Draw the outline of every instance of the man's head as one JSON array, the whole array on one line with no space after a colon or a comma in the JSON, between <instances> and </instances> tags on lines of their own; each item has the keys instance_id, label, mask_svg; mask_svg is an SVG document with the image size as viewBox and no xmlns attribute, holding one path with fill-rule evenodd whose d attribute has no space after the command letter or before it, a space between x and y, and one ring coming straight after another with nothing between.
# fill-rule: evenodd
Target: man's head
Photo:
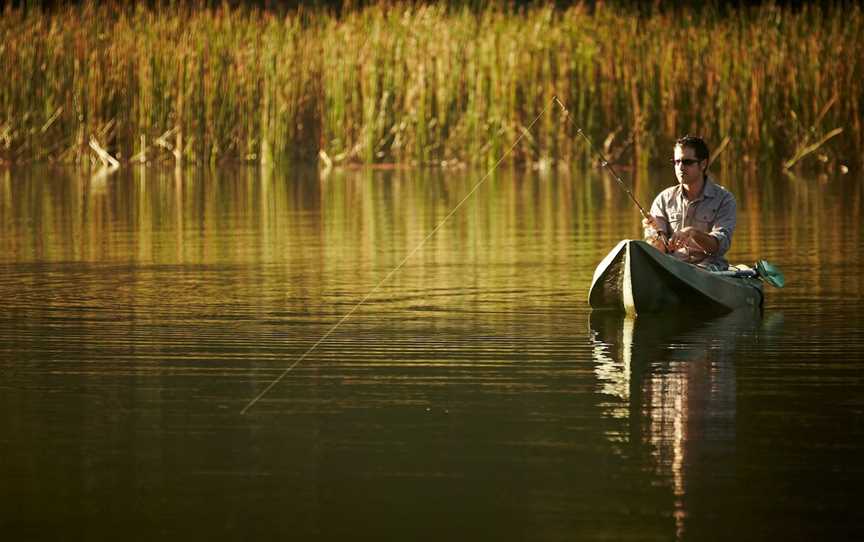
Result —
<instances>
[{"instance_id":1,"label":"man's head","mask_svg":"<svg viewBox=\"0 0 864 542\"><path fill-rule=\"evenodd\" d=\"M704 179L707 170L710 153L707 145L702 138L694 136L686 135L676 141L674 149L674 156L673 163L675 168L676 176L679 182L687 184L698 179Z\"/></svg>"}]
</instances>

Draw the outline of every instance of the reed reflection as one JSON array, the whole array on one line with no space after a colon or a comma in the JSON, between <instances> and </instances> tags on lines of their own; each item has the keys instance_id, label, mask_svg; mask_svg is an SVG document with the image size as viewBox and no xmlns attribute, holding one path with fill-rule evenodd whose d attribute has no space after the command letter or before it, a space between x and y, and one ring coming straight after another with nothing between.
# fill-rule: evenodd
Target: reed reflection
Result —
<instances>
[{"instance_id":1,"label":"reed reflection","mask_svg":"<svg viewBox=\"0 0 864 542\"><path fill-rule=\"evenodd\" d=\"M702 535L717 535L710 530L731 506L737 482L736 461L736 379L735 356L738 348L757 337L761 327L782 325L782 314L763 319L758 312L742 310L709 321L698 321L688 315L653 315L633 318L605 311L594 311L590 318L593 355L600 392L612 399L606 403L606 415L624 420L626 429L609 437L636 457L646 461L646 468L671 489L671 512L677 539L698 539Z\"/></svg>"}]
</instances>

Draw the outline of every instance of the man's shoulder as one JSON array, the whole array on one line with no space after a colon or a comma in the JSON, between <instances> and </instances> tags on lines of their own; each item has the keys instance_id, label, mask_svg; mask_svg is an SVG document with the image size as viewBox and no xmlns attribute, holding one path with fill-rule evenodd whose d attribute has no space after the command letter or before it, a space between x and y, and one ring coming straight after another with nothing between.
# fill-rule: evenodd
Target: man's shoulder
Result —
<instances>
[{"instance_id":1,"label":"man's shoulder","mask_svg":"<svg viewBox=\"0 0 864 542\"><path fill-rule=\"evenodd\" d=\"M662 190L659 194L659 195L664 196L669 196L676 195L680 187L680 185L676 184L668 187Z\"/></svg>"},{"instance_id":2,"label":"man's shoulder","mask_svg":"<svg viewBox=\"0 0 864 542\"><path fill-rule=\"evenodd\" d=\"M708 179L705 192L706 196L715 196L713 195L721 196L730 197L734 198L734 194L731 191L720 184L713 177L709 176Z\"/></svg>"},{"instance_id":3,"label":"man's shoulder","mask_svg":"<svg viewBox=\"0 0 864 542\"><path fill-rule=\"evenodd\" d=\"M656 199L660 200L665 201L675 200L678 196L678 192L681 186L676 184L668 187L662 190L658 195Z\"/></svg>"}]
</instances>

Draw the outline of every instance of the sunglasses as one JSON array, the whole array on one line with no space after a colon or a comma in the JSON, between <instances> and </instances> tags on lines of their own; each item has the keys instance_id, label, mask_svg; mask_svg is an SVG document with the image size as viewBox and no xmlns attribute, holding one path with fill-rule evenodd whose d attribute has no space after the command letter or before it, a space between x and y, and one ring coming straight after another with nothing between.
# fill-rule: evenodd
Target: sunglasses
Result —
<instances>
[{"instance_id":1,"label":"sunglasses","mask_svg":"<svg viewBox=\"0 0 864 542\"><path fill-rule=\"evenodd\" d=\"M700 163L699 159L686 158L684 159L670 159L670 163L677 166L677 165L682 164L685 166L689 166Z\"/></svg>"}]
</instances>

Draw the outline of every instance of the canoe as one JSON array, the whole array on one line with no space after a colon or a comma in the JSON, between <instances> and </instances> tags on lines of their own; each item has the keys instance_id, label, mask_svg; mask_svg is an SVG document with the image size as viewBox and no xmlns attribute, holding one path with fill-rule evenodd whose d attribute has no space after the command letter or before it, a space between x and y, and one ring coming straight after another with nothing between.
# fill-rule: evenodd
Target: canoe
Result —
<instances>
[{"instance_id":1,"label":"canoe","mask_svg":"<svg viewBox=\"0 0 864 542\"><path fill-rule=\"evenodd\" d=\"M595 270L589 294L589 305L594 308L612 309L631 314L653 313L676 310L689 310L715 314L727 313L740 308L761 309L763 301L763 284L759 278L725 276L676 259L657 250L645 242L636 240L623 240L602 260Z\"/></svg>"}]
</instances>

